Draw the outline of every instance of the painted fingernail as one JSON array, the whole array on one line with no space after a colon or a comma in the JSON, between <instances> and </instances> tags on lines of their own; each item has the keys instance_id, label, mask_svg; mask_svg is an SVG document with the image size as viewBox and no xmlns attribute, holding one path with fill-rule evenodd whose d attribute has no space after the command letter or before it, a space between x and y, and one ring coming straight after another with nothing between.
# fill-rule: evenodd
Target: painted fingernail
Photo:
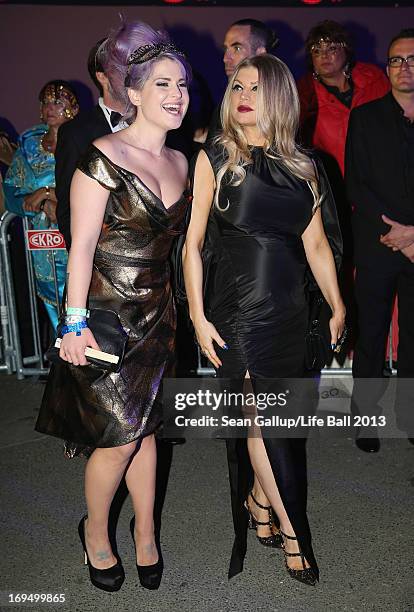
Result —
<instances>
[{"instance_id":1,"label":"painted fingernail","mask_svg":"<svg viewBox=\"0 0 414 612\"><path fill-rule=\"evenodd\" d=\"M230 347L226 344L224 344L222 348L226 350L230 349L228 348Z\"/></svg>"}]
</instances>

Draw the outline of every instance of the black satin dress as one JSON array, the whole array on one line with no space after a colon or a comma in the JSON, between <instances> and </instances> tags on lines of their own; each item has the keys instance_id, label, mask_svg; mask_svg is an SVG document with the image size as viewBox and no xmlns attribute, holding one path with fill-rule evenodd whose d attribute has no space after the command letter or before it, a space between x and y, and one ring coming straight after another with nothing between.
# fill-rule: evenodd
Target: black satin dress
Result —
<instances>
[{"instance_id":1,"label":"black satin dress","mask_svg":"<svg viewBox=\"0 0 414 612\"><path fill-rule=\"evenodd\" d=\"M162 420L161 382L174 362L176 315L170 279L169 257L172 244L176 236L184 232L188 199L185 194L175 203L167 209L161 200L133 173L117 165L92 144L78 168L110 192L102 229L95 253L88 302L89 307L109 309L117 312L128 335L128 342L120 373L110 373L91 366L76 367L69 364L56 365L51 368L36 426L38 431L65 439L68 456L83 453L88 456L95 447L116 447L135 441L139 444L142 438L154 432Z\"/></svg>"},{"instance_id":2,"label":"black satin dress","mask_svg":"<svg viewBox=\"0 0 414 612\"><path fill-rule=\"evenodd\" d=\"M252 147L253 163L246 167L247 174L240 186L229 186L224 176L219 196L219 207L213 206L207 232L208 248L211 252L206 295L206 314L228 345L228 350L216 349L223 365L216 371L219 377L242 381L248 371L255 389L262 378L298 378L304 375L305 336L308 320L308 310L305 289L307 263L301 236L312 219L314 200L313 193L306 182L295 177L280 163L266 156L261 147ZM307 481L305 439L265 438L264 443L283 502L305 557L318 576L318 569L311 545L311 536L306 513ZM242 571L247 541L247 513L243 507L253 476L247 451L246 440L227 440L227 446L235 538L229 572L229 578ZM222 150L212 145L205 148L215 175L223 162Z\"/></svg>"}]
</instances>

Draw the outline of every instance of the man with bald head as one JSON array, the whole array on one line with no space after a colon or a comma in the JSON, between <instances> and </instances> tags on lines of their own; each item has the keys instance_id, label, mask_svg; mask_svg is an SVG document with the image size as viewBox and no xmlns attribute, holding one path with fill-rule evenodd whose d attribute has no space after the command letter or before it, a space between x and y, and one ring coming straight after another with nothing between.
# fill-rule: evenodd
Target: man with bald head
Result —
<instances>
[{"instance_id":1,"label":"man with bald head","mask_svg":"<svg viewBox=\"0 0 414 612\"><path fill-rule=\"evenodd\" d=\"M276 47L279 41L276 35L270 28L260 21L252 19L243 19L233 23L227 31L224 38L223 49L223 59L225 72L228 79L230 79L239 63L249 57L271 52L272 49ZM215 136L217 132L221 130L220 112L221 106L221 102L214 112L211 120L207 140Z\"/></svg>"}]
</instances>

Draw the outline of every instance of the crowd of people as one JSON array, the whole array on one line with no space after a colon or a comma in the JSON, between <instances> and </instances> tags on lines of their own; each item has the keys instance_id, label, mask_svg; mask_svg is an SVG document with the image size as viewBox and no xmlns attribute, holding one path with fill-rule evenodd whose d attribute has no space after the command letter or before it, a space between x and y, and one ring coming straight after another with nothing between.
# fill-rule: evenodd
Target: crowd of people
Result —
<instances>
[{"instance_id":1,"label":"crowd of people","mask_svg":"<svg viewBox=\"0 0 414 612\"><path fill-rule=\"evenodd\" d=\"M341 24L327 20L310 29L305 45L309 72L296 84L288 66L277 57L277 36L264 24L251 18L233 23L225 34L223 60L228 83L222 102L214 109L201 75L193 75L188 60L167 34L140 22L124 23L92 47L87 66L100 95L97 107L80 113L75 91L67 81L47 82L39 94L41 123L21 134L16 150L2 137L0 159L9 166L3 183L5 207L19 215L31 215L33 228L59 227L70 253L57 259L60 300L66 287L59 362L51 368L35 429L64 439L68 455L86 455L85 488L87 511L78 526L92 585L107 591L118 591L124 580L123 564L112 547L107 529L110 506L123 478L135 507L131 526L140 583L145 588L158 589L164 569L161 547L154 526L157 452L155 438L162 421L162 378L173 375L176 358L176 314L169 258L177 236L187 234L181 257L189 312L199 347L221 378L231 379L235 389L258 389L265 379L305 377L305 338L309 324L309 281L318 287L329 309L329 339L332 350L341 341L347 312L355 329L353 414L378 414L388 332L396 295L399 308L398 376L413 379L414 290L414 29L404 29L390 41L385 69L356 60L350 35ZM255 529L262 545L283 549L289 576L312 587L320 579L306 509L306 439L264 437L258 432L246 439L226 440L235 538L228 576L242 572L249 526ZM89 364L84 350L100 348L87 321L93 308L115 311L129 337L120 371L99 370ZM55 329L58 321L49 256L36 253L34 261L38 291ZM377 452L380 439L360 431L355 443L362 451ZM412 439L412 425L404 408L397 414L399 427ZM198 92L198 104L191 104L192 78ZM366 379L375 380L367 396Z\"/></svg>"}]
</instances>

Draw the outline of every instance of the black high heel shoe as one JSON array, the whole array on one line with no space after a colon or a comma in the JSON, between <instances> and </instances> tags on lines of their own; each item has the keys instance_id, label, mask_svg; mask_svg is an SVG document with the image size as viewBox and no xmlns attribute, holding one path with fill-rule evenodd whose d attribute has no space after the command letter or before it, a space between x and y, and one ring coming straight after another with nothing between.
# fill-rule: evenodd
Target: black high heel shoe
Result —
<instances>
[{"instance_id":1,"label":"black high heel shoe","mask_svg":"<svg viewBox=\"0 0 414 612\"><path fill-rule=\"evenodd\" d=\"M88 565L91 583L96 587L105 591L112 592L118 591L124 582L125 576L124 570L122 565L119 561L112 567L105 569L98 569L92 566L89 559L86 547L85 536L85 520L88 518L86 514L81 520L78 527L79 536L84 550L85 558L85 565Z\"/></svg>"},{"instance_id":2,"label":"black high heel shoe","mask_svg":"<svg viewBox=\"0 0 414 612\"><path fill-rule=\"evenodd\" d=\"M244 504L249 516L249 529L253 529L257 531L257 525L268 525L272 531L273 522L272 511L271 506L264 506L257 501L253 495L252 491L250 491L249 495L253 501L256 506L264 510L268 510L269 520L265 522L261 522L257 520L251 511L247 499ZM266 547L281 548L283 547L283 541L282 537L280 533L274 534L273 533L269 536L263 537L259 536L256 532L256 536L259 542Z\"/></svg>"},{"instance_id":3,"label":"black high heel shoe","mask_svg":"<svg viewBox=\"0 0 414 612\"><path fill-rule=\"evenodd\" d=\"M282 547L285 557L285 562L286 568L289 574L292 578L297 580L307 585L312 586L316 586L317 578L313 570L309 567L307 568L305 564L305 558L303 554L299 548L299 553L290 553L285 550L284 542ZM301 558L303 569L299 570L289 567L287 561L287 557L294 557L299 555ZM293 536L290 536L281 531L280 532L282 537L291 540L297 540L297 538Z\"/></svg>"},{"instance_id":4,"label":"black high heel shoe","mask_svg":"<svg viewBox=\"0 0 414 612\"><path fill-rule=\"evenodd\" d=\"M159 588L161 581L164 567L161 552L157 545L159 557L158 561L154 564L146 566L136 564L139 580L142 587L151 590L155 590ZM130 524L130 529L133 541L135 546L134 526L135 528L135 517L132 517Z\"/></svg>"}]
</instances>

